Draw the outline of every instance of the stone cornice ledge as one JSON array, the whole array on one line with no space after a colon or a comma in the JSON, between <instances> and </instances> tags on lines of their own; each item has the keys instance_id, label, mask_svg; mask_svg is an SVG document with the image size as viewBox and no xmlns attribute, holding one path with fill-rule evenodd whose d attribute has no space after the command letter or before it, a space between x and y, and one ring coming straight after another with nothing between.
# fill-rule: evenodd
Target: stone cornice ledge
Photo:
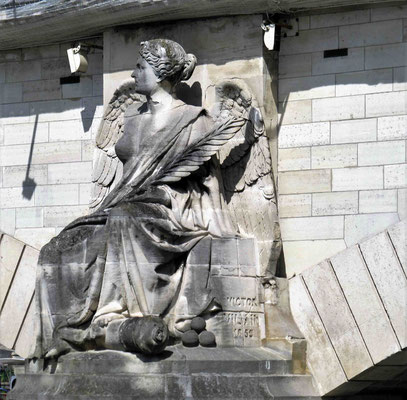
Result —
<instances>
[{"instance_id":1,"label":"stone cornice ledge","mask_svg":"<svg viewBox=\"0 0 407 400\"><path fill-rule=\"evenodd\" d=\"M283 11L308 10L335 7L362 5L378 3L395 3L390 0L375 1L371 0L273 0L123 0L0 0L0 50L42 45L61 41L72 40L98 34L110 27L127 24L164 21L191 18L197 18L227 15L252 14L257 13Z\"/></svg>"}]
</instances>

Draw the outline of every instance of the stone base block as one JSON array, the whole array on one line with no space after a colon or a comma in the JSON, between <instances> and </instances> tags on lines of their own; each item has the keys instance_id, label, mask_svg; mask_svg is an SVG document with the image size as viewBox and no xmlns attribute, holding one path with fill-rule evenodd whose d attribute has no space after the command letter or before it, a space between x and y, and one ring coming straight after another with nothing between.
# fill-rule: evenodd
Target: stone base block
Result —
<instances>
[{"instance_id":1,"label":"stone base block","mask_svg":"<svg viewBox=\"0 0 407 400\"><path fill-rule=\"evenodd\" d=\"M24 371L18 372L16 388L7 397L13 400L46 400L56 399L60 400L83 399L89 400L104 399L126 400L143 399L177 400L186 399L196 400L207 399L215 400L220 399L248 400L273 399L319 399L316 391L313 386L311 376L292 374L292 363L269 349L263 348L185 348L179 345L171 347L160 356L151 358L140 355L114 351L92 351L84 353L73 353L60 357L58 362L45 364L40 361L27 363Z\"/></svg>"}]
</instances>

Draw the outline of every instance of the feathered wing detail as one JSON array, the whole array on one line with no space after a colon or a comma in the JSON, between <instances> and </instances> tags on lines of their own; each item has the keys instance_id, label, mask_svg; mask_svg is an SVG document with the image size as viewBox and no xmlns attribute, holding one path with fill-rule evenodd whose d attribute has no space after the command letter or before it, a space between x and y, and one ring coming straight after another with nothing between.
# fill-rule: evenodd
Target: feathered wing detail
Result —
<instances>
[{"instance_id":1,"label":"feathered wing detail","mask_svg":"<svg viewBox=\"0 0 407 400\"><path fill-rule=\"evenodd\" d=\"M221 170L226 202L240 232L244 235L256 238L259 248L261 271L262 275L275 274L276 265L281 249L281 244L270 149L265 127L262 115L250 90L244 81L240 79L232 79L221 83L216 86L217 103L214 107L214 119L219 120L231 117L244 118L246 122L230 141L226 143L219 151Z\"/></svg>"},{"instance_id":2,"label":"feathered wing detail","mask_svg":"<svg viewBox=\"0 0 407 400\"><path fill-rule=\"evenodd\" d=\"M115 152L114 147L121 136L123 131L124 111L134 102L142 101L142 97L134 92L134 81L130 79L123 82L120 86L114 93L112 98L106 108L96 138L96 147L94 152L93 173L93 185L90 203L90 210L96 210L114 186L121 179L122 175L123 167Z\"/></svg>"}]
</instances>

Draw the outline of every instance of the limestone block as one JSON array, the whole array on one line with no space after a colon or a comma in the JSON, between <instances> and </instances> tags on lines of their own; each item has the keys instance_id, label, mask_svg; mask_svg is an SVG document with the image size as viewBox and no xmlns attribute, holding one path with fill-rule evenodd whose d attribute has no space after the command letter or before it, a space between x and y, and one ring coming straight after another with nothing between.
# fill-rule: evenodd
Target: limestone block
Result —
<instances>
[{"instance_id":1,"label":"limestone block","mask_svg":"<svg viewBox=\"0 0 407 400\"><path fill-rule=\"evenodd\" d=\"M366 95L366 117L371 117L402 114L405 114L407 107L407 92L403 91L398 92L386 93Z\"/></svg>"},{"instance_id":2,"label":"limestone block","mask_svg":"<svg viewBox=\"0 0 407 400\"><path fill-rule=\"evenodd\" d=\"M283 241L292 240L307 240L330 239L343 239L343 226L344 220L342 216L324 216L320 217L287 218L285 218L280 220L280 227Z\"/></svg>"},{"instance_id":3,"label":"limestone block","mask_svg":"<svg viewBox=\"0 0 407 400\"><path fill-rule=\"evenodd\" d=\"M17 354L22 357L27 358L32 354L31 350L33 345L34 345L35 337L33 333L35 332L34 315L34 306L35 302L32 300L28 309L27 313L25 317L20 331L18 335L14 349Z\"/></svg>"},{"instance_id":4,"label":"limestone block","mask_svg":"<svg viewBox=\"0 0 407 400\"><path fill-rule=\"evenodd\" d=\"M28 207L34 206L34 196L30 199L23 197L22 192L22 187L18 187L14 188L0 188L0 195L1 201L0 208Z\"/></svg>"},{"instance_id":5,"label":"limestone block","mask_svg":"<svg viewBox=\"0 0 407 400\"><path fill-rule=\"evenodd\" d=\"M400 264L395 255L387 234L384 232L360 244L360 248L369 270L393 327L402 348L405 348L407 344L407 326L405 322L405 317L407 310L407 281Z\"/></svg>"},{"instance_id":6,"label":"limestone block","mask_svg":"<svg viewBox=\"0 0 407 400\"><path fill-rule=\"evenodd\" d=\"M312 150L311 164L313 169L328 168L334 168L356 166L357 164L357 144L346 144L344 145L337 145L323 146L313 147Z\"/></svg>"},{"instance_id":7,"label":"limestone block","mask_svg":"<svg viewBox=\"0 0 407 400\"><path fill-rule=\"evenodd\" d=\"M24 102L35 101L39 101L57 99L61 99L61 87L59 79L52 79L48 80L43 80L28 82L23 82L23 98Z\"/></svg>"},{"instance_id":8,"label":"limestone block","mask_svg":"<svg viewBox=\"0 0 407 400\"><path fill-rule=\"evenodd\" d=\"M345 241L348 246L354 245L369 236L377 234L389 226L399 221L398 214L396 213L379 213L375 214L371 214L349 215L345 216Z\"/></svg>"},{"instance_id":9,"label":"limestone block","mask_svg":"<svg viewBox=\"0 0 407 400\"><path fill-rule=\"evenodd\" d=\"M102 96L103 94L103 75L101 74L99 75L93 75L92 78L92 96Z\"/></svg>"},{"instance_id":10,"label":"limestone block","mask_svg":"<svg viewBox=\"0 0 407 400\"><path fill-rule=\"evenodd\" d=\"M392 91L393 81L393 70L389 68L387 69L383 69L346 73L336 75L336 96L342 96L362 94L386 92Z\"/></svg>"},{"instance_id":11,"label":"limestone block","mask_svg":"<svg viewBox=\"0 0 407 400\"><path fill-rule=\"evenodd\" d=\"M376 45L396 43L402 41L402 19L396 20L362 24L343 26L339 27L339 48L348 47L358 47Z\"/></svg>"},{"instance_id":12,"label":"limestone block","mask_svg":"<svg viewBox=\"0 0 407 400\"><path fill-rule=\"evenodd\" d=\"M311 26L310 24L311 29L338 26L354 24L360 24L370 22L370 17L369 10L354 10L347 12L342 12L327 14L315 15L311 15L310 20Z\"/></svg>"},{"instance_id":13,"label":"limestone block","mask_svg":"<svg viewBox=\"0 0 407 400\"><path fill-rule=\"evenodd\" d=\"M278 152L278 171L284 171L297 170L310 169L311 163L311 152L310 147L301 147L303 148L298 148L280 149Z\"/></svg>"},{"instance_id":14,"label":"limestone block","mask_svg":"<svg viewBox=\"0 0 407 400\"><path fill-rule=\"evenodd\" d=\"M351 96L334 98L318 99L312 100L312 119L314 122L325 121L339 120L363 118L365 115L365 109L364 98L363 94L358 96Z\"/></svg>"},{"instance_id":15,"label":"limestone block","mask_svg":"<svg viewBox=\"0 0 407 400\"><path fill-rule=\"evenodd\" d=\"M101 118L103 115L103 98L101 97L86 97L81 99L81 105L83 109L81 112L81 118L87 118L91 119L96 118Z\"/></svg>"},{"instance_id":16,"label":"limestone block","mask_svg":"<svg viewBox=\"0 0 407 400\"><path fill-rule=\"evenodd\" d=\"M92 77L88 76L80 76L80 83L68 84L62 85L62 98L78 98L92 96L93 94L93 84ZM99 95L103 94L100 91Z\"/></svg>"},{"instance_id":17,"label":"limestone block","mask_svg":"<svg viewBox=\"0 0 407 400\"><path fill-rule=\"evenodd\" d=\"M353 246L345 251L341 252L330 259L332 265L339 283L348 303L365 343L375 365L400 350L400 348L378 294L357 246Z\"/></svg>"},{"instance_id":18,"label":"limestone block","mask_svg":"<svg viewBox=\"0 0 407 400\"><path fill-rule=\"evenodd\" d=\"M56 164L48 164L48 184L81 183L87 183L91 181L92 177L92 162L89 161L85 162L64 163Z\"/></svg>"},{"instance_id":19,"label":"limestone block","mask_svg":"<svg viewBox=\"0 0 407 400\"><path fill-rule=\"evenodd\" d=\"M388 7L372 8L371 11L371 20L374 21L387 20L391 20L401 18L407 18L407 7L402 5L398 5L393 7Z\"/></svg>"},{"instance_id":20,"label":"limestone block","mask_svg":"<svg viewBox=\"0 0 407 400\"><path fill-rule=\"evenodd\" d=\"M332 169L332 191L362 190L373 189L383 189L383 167L379 167L360 167L337 169Z\"/></svg>"},{"instance_id":21,"label":"limestone block","mask_svg":"<svg viewBox=\"0 0 407 400\"><path fill-rule=\"evenodd\" d=\"M18 103L23 101L23 94L22 83L4 83L6 84L0 86L1 88L0 99L0 103Z\"/></svg>"},{"instance_id":22,"label":"limestone block","mask_svg":"<svg viewBox=\"0 0 407 400\"><path fill-rule=\"evenodd\" d=\"M93 161L93 159L95 148L95 144L93 140L85 140L81 142L81 160L84 161Z\"/></svg>"},{"instance_id":23,"label":"limestone block","mask_svg":"<svg viewBox=\"0 0 407 400\"><path fill-rule=\"evenodd\" d=\"M393 90L396 91L403 90L407 90L407 67L400 67L398 68L394 68L393 79L394 79L393 84Z\"/></svg>"},{"instance_id":24,"label":"limestone block","mask_svg":"<svg viewBox=\"0 0 407 400\"><path fill-rule=\"evenodd\" d=\"M71 74L69 66L69 62L66 53L64 57L58 58L45 59L40 62L41 68L41 79L58 79L61 77L68 76Z\"/></svg>"},{"instance_id":25,"label":"limestone block","mask_svg":"<svg viewBox=\"0 0 407 400\"><path fill-rule=\"evenodd\" d=\"M348 379L350 379L356 376L373 365L367 350L351 312L333 271L331 266L328 261L325 261L305 271L302 274L307 288L325 328L328 335ZM348 350L352 347L352 351Z\"/></svg>"},{"instance_id":26,"label":"limestone block","mask_svg":"<svg viewBox=\"0 0 407 400\"><path fill-rule=\"evenodd\" d=\"M15 49L13 50L1 51L0 54L0 62L17 61L21 61L22 57L22 50L20 49Z\"/></svg>"},{"instance_id":27,"label":"limestone block","mask_svg":"<svg viewBox=\"0 0 407 400\"><path fill-rule=\"evenodd\" d=\"M222 306L223 311L236 312L262 312L262 308L260 303L259 290L260 283L258 279L250 277L228 276L211 276L210 281L210 286L213 291L214 295L218 300Z\"/></svg>"},{"instance_id":28,"label":"limestone block","mask_svg":"<svg viewBox=\"0 0 407 400\"><path fill-rule=\"evenodd\" d=\"M378 140L381 141L386 140L403 139L407 139L407 115L402 115L400 116L384 117L378 118Z\"/></svg>"},{"instance_id":29,"label":"limestone block","mask_svg":"<svg viewBox=\"0 0 407 400\"><path fill-rule=\"evenodd\" d=\"M10 288L7 298L3 306L0 318L0 340L6 347L13 348L23 321L34 293L35 281L35 273L39 252L32 248L27 246L24 249L20 262L14 276L13 283Z\"/></svg>"},{"instance_id":30,"label":"limestone block","mask_svg":"<svg viewBox=\"0 0 407 400\"><path fill-rule=\"evenodd\" d=\"M15 237L20 240L38 250L39 250L55 236L55 228L23 228L15 230Z\"/></svg>"},{"instance_id":31,"label":"limestone block","mask_svg":"<svg viewBox=\"0 0 407 400\"><path fill-rule=\"evenodd\" d=\"M30 113L30 122L34 122L38 116L38 122L54 121L79 120L83 119L81 112L83 108L80 100L63 99L65 100L56 100L36 102L30 103L29 111Z\"/></svg>"},{"instance_id":32,"label":"limestone block","mask_svg":"<svg viewBox=\"0 0 407 400\"><path fill-rule=\"evenodd\" d=\"M404 220L387 229L392 244L397 252L397 256L406 274L407 274L407 232L407 224L406 220Z\"/></svg>"},{"instance_id":33,"label":"limestone block","mask_svg":"<svg viewBox=\"0 0 407 400\"><path fill-rule=\"evenodd\" d=\"M22 49L22 60L25 61L34 59L51 58L59 57L59 45L57 44L55 45L50 45L37 47L33 47Z\"/></svg>"},{"instance_id":34,"label":"limestone block","mask_svg":"<svg viewBox=\"0 0 407 400\"><path fill-rule=\"evenodd\" d=\"M376 140L377 122L378 121L374 118L370 119L366 119L343 121L333 121L331 124L331 144L350 143L367 142Z\"/></svg>"},{"instance_id":35,"label":"limestone block","mask_svg":"<svg viewBox=\"0 0 407 400\"><path fill-rule=\"evenodd\" d=\"M31 208L16 208L16 228L26 228L43 227L43 208L29 207Z\"/></svg>"},{"instance_id":36,"label":"limestone block","mask_svg":"<svg viewBox=\"0 0 407 400\"><path fill-rule=\"evenodd\" d=\"M24 244L10 236L6 235L2 235L0 243L0 308L2 308L5 299L8 292L9 287L11 283L22 252L24 247Z\"/></svg>"},{"instance_id":37,"label":"limestone block","mask_svg":"<svg viewBox=\"0 0 407 400\"><path fill-rule=\"evenodd\" d=\"M44 207L44 227L64 227L75 219L87 214L89 210L87 206L65 206L63 207L60 206L56 207Z\"/></svg>"},{"instance_id":38,"label":"limestone block","mask_svg":"<svg viewBox=\"0 0 407 400\"><path fill-rule=\"evenodd\" d=\"M86 73L88 75L98 74L102 74L103 72L103 53L96 53L96 52L88 55L88 69Z\"/></svg>"},{"instance_id":39,"label":"limestone block","mask_svg":"<svg viewBox=\"0 0 407 400\"><path fill-rule=\"evenodd\" d=\"M9 235L14 236L15 228L15 209L13 208L8 209L0 208L0 231L1 231Z\"/></svg>"},{"instance_id":40,"label":"limestone block","mask_svg":"<svg viewBox=\"0 0 407 400\"><path fill-rule=\"evenodd\" d=\"M0 64L0 83L4 83L5 81L5 64Z\"/></svg>"},{"instance_id":41,"label":"limestone block","mask_svg":"<svg viewBox=\"0 0 407 400\"><path fill-rule=\"evenodd\" d=\"M41 79L41 61L23 61L21 62L11 62L6 64L6 72L5 74L6 78L6 82L18 82L33 81Z\"/></svg>"},{"instance_id":42,"label":"limestone block","mask_svg":"<svg viewBox=\"0 0 407 400\"><path fill-rule=\"evenodd\" d=\"M347 381L347 380L324 326L302 281L301 277L290 278L290 303L293 316L299 328L302 332L304 336L308 338L307 343L307 358L308 364L315 379L320 393L326 393L336 388Z\"/></svg>"},{"instance_id":43,"label":"limestone block","mask_svg":"<svg viewBox=\"0 0 407 400\"><path fill-rule=\"evenodd\" d=\"M281 218L288 217L292 217L311 216L311 194L300 194L296 195L280 195L278 199L278 205L279 215Z\"/></svg>"},{"instance_id":44,"label":"limestone block","mask_svg":"<svg viewBox=\"0 0 407 400\"><path fill-rule=\"evenodd\" d=\"M404 219L407 218L407 189L398 189L398 197L397 195L398 203L398 211L399 217L400 219Z\"/></svg>"},{"instance_id":45,"label":"limestone block","mask_svg":"<svg viewBox=\"0 0 407 400\"><path fill-rule=\"evenodd\" d=\"M31 144L34 137L34 143L40 143L48 141L48 123L39 123L35 126L31 123L27 123L23 124L6 125L4 128L4 145L23 144Z\"/></svg>"},{"instance_id":46,"label":"limestone block","mask_svg":"<svg viewBox=\"0 0 407 400\"><path fill-rule=\"evenodd\" d=\"M63 185L53 185L37 186L35 193L35 204L38 206L71 205L77 205L79 201L79 188L77 184L65 184Z\"/></svg>"},{"instance_id":47,"label":"limestone block","mask_svg":"<svg viewBox=\"0 0 407 400\"><path fill-rule=\"evenodd\" d=\"M26 179L27 171L27 166L14 166L10 167L4 167L3 170L4 177L3 180L3 187L21 187ZM30 165L29 176L37 185L42 185L47 183L47 165Z\"/></svg>"},{"instance_id":48,"label":"limestone block","mask_svg":"<svg viewBox=\"0 0 407 400\"><path fill-rule=\"evenodd\" d=\"M312 121L311 106L312 108L311 100L303 100L299 101L284 103L280 103L278 109L279 107L279 120L281 125L294 124L310 122Z\"/></svg>"},{"instance_id":49,"label":"limestone block","mask_svg":"<svg viewBox=\"0 0 407 400\"><path fill-rule=\"evenodd\" d=\"M318 76L304 77L284 79L279 79L279 87L278 98L280 102L311 99L329 97L335 97L335 75L320 75Z\"/></svg>"},{"instance_id":50,"label":"limestone block","mask_svg":"<svg viewBox=\"0 0 407 400\"><path fill-rule=\"evenodd\" d=\"M394 164L401 163L405 162L406 152L405 141L388 141L386 142L366 143L362 143L358 145L358 165L364 166L365 165L373 165Z\"/></svg>"},{"instance_id":51,"label":"limestone block","mask_svg":"<svg viewBox=\"0 0 407 400\"><path fill-rule=\"evenodd\" d=\"M279 56L279 77L282 78L309 76L311 75L312 58L312 54L303 54L299 55Z\"/></svg>"},{"instance_id":52,"label":"limestone block","mask_svg":"<svg viewBox=\"0 0 407 400\"><path fill-rule=\"evenodd\" d=\"M375 190L371 191L359 191L359 213L376 213L393 212L397 212L397 190Z\"/></svg>"},{"instance_id":53,"label":"limestone block","mask_svg":"<svg viewBox=\"0 0 407 400\"><path fill-rule=\"evenodd\" d=\"M280 194L287 194L321 192L327 192L331 191L331 175L330 170L306 170L302 171L298 171L280 172L278 178L278 188Z\"/></svg>"},{"instance_id":54,"label":"limestone block","mask_svg":"<svg viewBox=\"0 0 407 400\"><path fill-rule=\"evenodd\" d=\"M2 123L4 126L10 124L26 123L30 122L30 108L28 103L16 103L12 104L5 104L1 107Z\"/></svg>"},{"instance_id":55,"label":"limestone block","mask_svg":"<svg viewBox=\"0 0 407 400\"><path fill-rule=\"evenodd\" d=\"M282 55L303 53L307 53L329 49L337 48L338 44L338 32L337 28L323 28L325 29L312 30L301 32L301 35L292 37L282 38L280 52Z\"/></svg>"},{"instance_id":56,"label":"limestone block","mask_svg":"<svg viewBox=\"0 0 407 400\"><path fill-rule=\"evenodd\" d=\"M318 52L312 53L312 74L315 75L346 72L364 70L364 48L349 48L347 56L331 58L324 58L322 51Z\"/></svg>"},{"instance_id":57,"label":"limestone block","mask_svg":"<svg viewBox=\"0 0 407 400\"><path fill-rule=\"evenodd\" d=\"M398 44L393 44L377 46L365 47L365 68L370 69L405 66L405 62L407 54L407 43L396 43Z\"/></svg>"},{"instance_id":58,"label":"limestone block","mask_svg":"<svg viewBox=\"0 0 407 400\"><path fill-rule=\"evenodd\" d=\"M90 200L92 187L92 184L88 183L84 184L79 184L79 204L84 204L88 205Z\"/></svg>"},{"instance_id":59,"label":"limestone block","mask_svg":"<svg viewBox=\"0 0 407 400\"><path fill-rule=\"evenodd\" d=\"M384 185L386 189L397 188L403 188L407 186L407 164L401 164L399 165L392 165L384 166Z\"/></svg>"},{"instance_id":60,"label":"limestone block","mask_svg":"<svg viewBox=\"0 0 407 400\"><path fill-rule=\"evenodd\" d=\"M281 125L278 136L278 145L280 149L283 148L310 146L329 144L330 134L330 129L329 122L323 122L319 123L304 124L292 125Z\"/></svg>"},{"instance_id":61,"label":"limestone block","mask_svg":"<svg viewBox=\"0 0 407 400\"><path fill-rule=\"evenodd\" d=\"M63 162L80 161L81 157L81 142L59 142L57 143L42 143L35 146L34 147L32 155L32 164L39 164ZM11 146L5 146L0 148L0 153L1 157L0 161L0 165L8 166L21 165L26 165L31 149L31 145L15 145Z\"/></svg>"},{"instance_id":62,"label":"limestone block","mask_svg":"<svg viewBox=\"0 0 407 400\"><path fill-rule=\"evenodd\" d=\"M84 140L89 140L91 137L91 132L90 125L84 126L84 123L80 120L73 120L69 121L57 121L49 123L49 137L51 142L63 141Z\"/></svg>"},{"instance_id":63,"label":"limestone block","mask_svg":"<svg viewBox=\"0 0 407 400\"><path fill-rule=\"evenodd\" d=\"M356 214L358 213L358 192L334 192L332 193L314 193L312 196L312 215L316 216L329 215Z\"/></svg>"}]
</instances>

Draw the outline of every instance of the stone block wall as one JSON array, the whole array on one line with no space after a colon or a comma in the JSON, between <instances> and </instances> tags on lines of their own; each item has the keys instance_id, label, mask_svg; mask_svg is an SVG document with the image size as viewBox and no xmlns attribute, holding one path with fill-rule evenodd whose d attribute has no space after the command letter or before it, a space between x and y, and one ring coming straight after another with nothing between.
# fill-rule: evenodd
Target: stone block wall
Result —
<instances>
[{"instance_id":1,"label":"stone block wall","mask_svg":"<svg viewBox=\"0 0 407 400\"><path fill-rule=\"evenodd\" d=\"M288 31L281 41L279 64L279 96L278 171L279 205L284 251L288 276L298 272L358 242L367 236L377 233L406 216L407 210L406 200L407 78L407 6L346 11L329 14L303 16L299 18L299 34ZM346 49L347 56L324 58L324 50Z\"/></svg>"},{"instance_id":2,"label":"stone block wall","mask_svg":"<svg viewBox=\"0 0 407 400\"><path fill-rule=\"evenodd\" d=\"M95 134L102 115L103 103L103 56L101 50L95 50L88 56L89 64L88 72L80 76L80 83L60 85L60 78L71 76L66 50L72 43L66 43L34 48L20 49L0 52L0 230L9 234L38 249L71 221L87 212L92 171L93 145L92 139ZM102 44L102 39L92 39L96 44Z\"/></svg>"}]
</instances>

